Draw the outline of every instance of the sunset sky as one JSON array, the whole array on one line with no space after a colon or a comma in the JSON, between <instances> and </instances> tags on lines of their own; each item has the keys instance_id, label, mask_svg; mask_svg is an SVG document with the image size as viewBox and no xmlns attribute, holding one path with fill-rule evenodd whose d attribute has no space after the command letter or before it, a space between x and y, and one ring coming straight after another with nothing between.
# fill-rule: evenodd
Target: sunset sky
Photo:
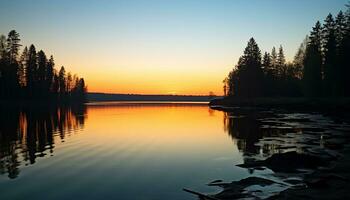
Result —
<instances>
[{"instance_id":1,"label":"sunset sky","mask_svg":"<svg viewBox=\"0 0 350 200\"><path fill-rule=\"evenodd\" d=\"M62 0L58 1L42 0L2 0L0 12L0 34L7 34L13 28L20 33L23 45L35 44L38 50L43 49L48 55L53 54L57 68L63 65L67 69L85 78L90 92L132 93L147 94L208 94L210 90L216 94L222 94L222 81L235 64L242 53L250 37L254 37L263 51L270 51L273 46L284 45L287 60L292 60L296 50L317 20L323 21L329 12L336 14L340 9L344 9L347 0L198 0L127 0L123 1L101 0Z\"/></svg>"}]
</instances>

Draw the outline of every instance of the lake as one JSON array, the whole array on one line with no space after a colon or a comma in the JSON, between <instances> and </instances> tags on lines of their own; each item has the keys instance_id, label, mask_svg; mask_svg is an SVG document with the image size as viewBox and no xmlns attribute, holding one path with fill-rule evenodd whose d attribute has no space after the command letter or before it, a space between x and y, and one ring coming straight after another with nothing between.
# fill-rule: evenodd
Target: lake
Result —
<instances>
[{"instance_id":1,"label":"lake","mask_svg":"<svg viewBox=\"0 0 350 200\"><path fill-rule=\"evenodd\" d=\"M219 179L228 182L241 179L252 175L267 176L273 173L270 169L252 171L235 166L244 162L247 156L267 155L278 150L277 143L265 143L259 146L254 144L260 139L275 132L261 130L257 119L270 113L261 111L259 117L254 114L245 115L241 113L231 114L210 109L206 103L137 102L111 102L107 103L93 103L70 107L40 107L16 109L12 108L2 108L0 116L1 121L0 132L0 199L127 199L196 199L198 198L181 190L187 188L206 193L220 192L219 188L206 186L209 182ZM291 120L295 123L301 123L301 121ZM321 139L316 136L316 142Z\"/></svg>"}]
</instances>

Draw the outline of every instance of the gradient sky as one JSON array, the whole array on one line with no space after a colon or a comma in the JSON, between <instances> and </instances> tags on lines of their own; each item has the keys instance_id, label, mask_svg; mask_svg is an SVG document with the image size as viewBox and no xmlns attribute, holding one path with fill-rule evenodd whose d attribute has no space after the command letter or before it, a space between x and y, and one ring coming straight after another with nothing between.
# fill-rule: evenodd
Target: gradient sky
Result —
<instances>
[{"instance_id":1,"label":"gradient sky","mask_svg":"<svg viewBox=\"0 0 350 200\"><path fill-rule=\"evenodd\" d=\"M291 60L301 42L317 20L324 20L328 13L336 14L340 10L345 8L346 0L195 0L126 0L122 1L102 0L62 0L58 1L42 0L2 0L0 11L0 34L6 34L13 28L20 33L23 45L35 44L38 49L43 49L48 55L53 54L57 68L63 65L69 70L85 78L90 92L138 93L145 94L208 94L210 90L217 94L222 94L222 81L235 64L242 53L250 37L254 37L263 51L270 51L273 46L284 45L287 60Z\"/></svg>"}]
</instances>

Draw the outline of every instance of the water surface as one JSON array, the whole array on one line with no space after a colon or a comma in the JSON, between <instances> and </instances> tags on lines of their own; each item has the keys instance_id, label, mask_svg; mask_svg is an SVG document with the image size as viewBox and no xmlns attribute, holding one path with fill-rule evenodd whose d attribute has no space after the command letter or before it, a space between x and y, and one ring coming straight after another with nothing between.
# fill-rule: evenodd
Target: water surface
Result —
<instances>
[{"instance_id":1,"label":"water surface","mask_svg":"<svg viewBox=\"0 0 350 200\"><path fill-rule=\"evenodd\" d=\"M69 108L51 108L3 109L1 113L0 144L0 195L1 199L70 199L190 199L197 199L181 190L185 187L204 192L217 192L216 188L209 187L204 184L217 179L228 181L240 179L249 176L248 170L234 166L243 162L243 156L242 143L235 139L227 124L227 115L223 112L211 110L205 103L164 103L154 102L150 103L116 102L114 103L95 103Z\"/></svg>"}]
</instances>

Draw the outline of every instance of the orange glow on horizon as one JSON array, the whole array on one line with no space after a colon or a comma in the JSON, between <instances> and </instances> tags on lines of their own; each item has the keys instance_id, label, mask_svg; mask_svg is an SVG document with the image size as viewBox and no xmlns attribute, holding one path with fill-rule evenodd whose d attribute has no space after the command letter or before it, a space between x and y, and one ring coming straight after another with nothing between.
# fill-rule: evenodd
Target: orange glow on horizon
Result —
<instances>
[{"instance_id":1,"label":"orange glow on horizon","mask_svg":"<svg viewBox=\"0 0 350 200\"><path fill-rule=\"evenodd\" d=\"M93 72L82 72L87 84L89 92L113 93L130 94L150 94L173 95L208 95L210 91L217 95L223 95L221 80L225 75L219 73L215 74L207 74L193 75L193 73L171 73L151 72L139 74L133 74L121 72L112 72L111 73Z\"/></svg>"}]
</instances>

